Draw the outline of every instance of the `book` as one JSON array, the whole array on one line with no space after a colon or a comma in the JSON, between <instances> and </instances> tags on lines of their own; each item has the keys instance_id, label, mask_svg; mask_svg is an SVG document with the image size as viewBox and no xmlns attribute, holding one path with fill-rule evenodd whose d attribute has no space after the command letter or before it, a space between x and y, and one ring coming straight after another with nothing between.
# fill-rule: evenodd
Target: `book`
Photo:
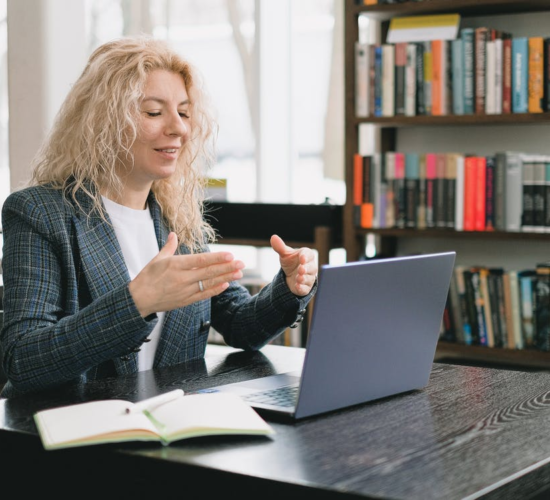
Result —
<instances>
[{"instance_id":1,"label":"book","mask_svg":"<svg viewBox=\"0 0 550 500\"><path fill-rule=\"evenodd\" d=\"M512 113L526 113L528 110L528 38L526 37L512 38Z\"/></svg>"},{"instance_id":2,"label":"book","mask_svg":"<svg viewBox=\"0 0 550 500\"><path fill-rule=\"evenodd\" d=\"M435 153L426 153L426 184L425 195L426 201L425 218L426 222L425 227L430 228L435 227L435 198L434 194L436 181L436 175L437 169L436 165L437 161Z\"/></svg>"},{"instance_id":3,"label":"book","mask_svg":"<svg viewBox=\"0 0 550 500\"><path fill-rule=\"evenodd\" d=\"M417 227L417 213L419 194L419 155L416 153L407 153L405 156L405 194L406 198L405 207L406 205L405 227L409 228L413 228Z\"/></svg>"},{"instance_id":4,"label":"book","mask_svg":"<svg viewBox=\"0 0 550 500\"><path fill-rule=\"evenodd\" d=\"M545 165L545 181L544 185L545 189L544 190L545 196L544 200L545 212L544 220L545 232L550 232L550 158L547 157Z\"/></svg>"},{"instance_id":5,"label":"book","mask_svg":"<svg viewBox=\"0 0 550 500\"><path fill-rule=\"evenodd\" d=\"M417 97L417 44L413 43L409 43L407 46L407 60L405 72L405 116L415 116L417 107L416 101Z\"/></svg>"},{"instance_id":6,"label":"book","mask_svg":"<svg viewBox=\"0 0 550 500\"><path fill-rule=\"evenodd\" d=\"M212 393L184 395L183 391L179 389L137 403L133 403L120 399L104 400L59 407L40 411L33 415L43 445L46 450L111 443L134 441L156 441L166 445L179 440L195 437L217 435L259 435L268 436L274 434L273 428L262 419L256 411L235 394L225 393Z\"/></svg>"},{"instance_id":7,"label":"book","mask_svg":"<svg viewBox=\"0 0 550 500\"><path fill-rule=\"evenodd\" d=\"M528 44L528 112L533 113L542 113L544 110L544 89L543 74L544 70L543 57L544 52L543 41L543 37L528 37Z\"/></svg>"},{"instance_id":8,"label":"book","mask_svg":"<svg viewBox=\"0 0 550 500\"><path fill-rule=\"evenodd\" d=\"M534 223L534 177L536 157L533 155L524 155L522 159L522 209L521 230L525 232L533 232L535 228Z\"/></svg>"},{"instance_id":9,"label":"book","mask_svg":"<svg viewBox=\"0 0 550 500\"><path fill-rule=\"evenodd\" d=\"M370 52L368 44L363 42L356 42L355 47L355 110L357 117L367 117L369 114L369 59Z\"/></svg>"},{"instance_id":10,"label":"book","mask_svg":"<svg viewBox=\"0 0 550 500\"><path fill-rule=\"evenodd\" d=\"M513 270L508 272L509 278L511 310L513 329L514 345L516 349L523 349L524 346L520 298L520 294L518 272Z\"/></svg>"},{"instance_id":11,"label":"book","mask_svg":"<svg viewBox=\"0 0 550 500\"><path fill-rule=\"evenodd\" d=\"M463 154L455 154L456 175L455 190L455 210L454 208L455 217L454 230L459 231L464 230L464 164L465 159Z\"/></svg>"},{"instance_id":12,"label":"book","mask_svg":"<svg viewBox=\"0 0 550 500\"><path fill-rule=\"evenodd\" d=\"M502 36L494 40L495 48L495 75L494 79L495 91L494 99L495 103L495 107L494 110L495 114L502 114L503 92L503 34Z\"/></svg>"},{"instance_id":13,"label":"book","mask_svg":"<svg viewBox=\"0 0 550 500\"><path fill-rule=\"evenodd\" d=\"M405 42L395 43L394 55L395 61L394 72L395 94L394 100L395 104L395 115L405 115L406 78L407 56L407 43Z\"/></svg>"},{"instance_id":14,"label":"book","mask_svg":"<svg viewBox=\"0 0 550 500\"><path fill-rule=\"evenodd\" d=\"M405 228L406 224L406 193L405 170L405 154L401 152L394 152L394 201L395 207L394 211L395 215L395 227L401 228Z\"/></svg>"},{"instance_id":15,"label":"book","mask_svg":"<svg viewBox=\"0 0 550 500\"><path fill-rule=\"evenodd\" d=\"M519 293L519 303L521 315L521 319L523 343L525 348L534 348L534 322L533 318L534 312L534 303L533 299L534 283L536 279L536 271L533 269L527 269L517 272Z\"/></svg>"},{"instance_id":16,"label":"book","mask_svg":"<svg viewBox=\"0 0 550 500\"><path fill-rule=\"evenodd\" d=\"M457 334L457 338L462 338L465 345L472 345L473 341L472 336L472 327L468 311L468 307L465 281L464 274L465 267L457 264L453 272L453 277L455 281L457 290L460 308L460 313L462 320L462 334L461 336Z\"/></svg>"},{"instance_id":17,"label":"book","mask_svg":"<svg viewBox=\"0 0 550 500\"><path fill-rule=\"evenodd\" d=\"M432 84L433 68L432 49L432 45L430 41L424 41L423 44L423 51L424 73L423 77L424 87L424 101L424 113L421 114L432 115Z\"/></svg>"},{"instance_id":18,"label":"book","mask_svg":"<svg viewBox=\"0 0 550 500\"><path fill-rule=\"evenodd\" d=\"M446 211L447 205L445 199L446 170L447 168L447 155L444 153L436 153L436 177L434 187L434 217L435 227L439 228L443 228L447 227L447 218Z\"/></svg>"},{"instance_id":19,"label":"book","mask_svg":"<svg viewBox=\"0 0 550 500\"><path fill-rule=\"evenodd\" d=\"M388 117L395 115L395 46L390 44L382 44L382 78L381 82L382 88L382 116Z\"/></svg>"},{"instance_id":20,"label":"book","mask_svg":"<svg viewBox=\"0 0 550 500\"><path fill-rule=\"evenodd\" d=\"M444 156L446 157L445 174L444 186L445 224L447 228L455 229L456 213L455 209L456 205L456 201L455 194L456 196L457 173L457 161L458 154L448 153Z\"/></svg>"},{"instance_id":21,"label":"book","mask_svg":"<svg viewBox=\"0 0 550 500\"><path fill-rule=\"evenodd\" d=\"M463 40L460 38L451 41L452 51L452 75L453 99L452 112L456 115L464 115L464 69L463 46Z\"/></svg>"},{"instance_id":22,"label":"book","mask_svg":"<svg viewBox=\"0 0 550 500\"><path fill-rule=\"evenodd\" d=\"M464 28L461 32L463 55L463 64L464 82L463 86L464 102L464 114L473 114L475 110L474 102L475 98L475 70L474 41L474 28Z\"/></svg>"},{"instance_id":23,"label":"book","mask_svg":"<svg viewBox=\"0 0 550 500\"><path fill-rule=\"evenodd\" d=\"M474 230L479 231L484 231L486 228L485 224L486 222L486 157L482 156L478 156L476 160L475 181L474 221Z\"/></svg>"},{"instance_id":24,"label":"book","mask_svg":"<svg viewBox=\"0 0 550 500\"><path fill-rule=\"evenodd\" d=\"M475 231L475 214L474 216L476 199L476 175L477 157L472 155L466 155L464 165L464 192L463 215L463 231Z\"/></svg>"},{"instance_id":25,"label":"book","mask_svg":"<svg viewBox=\"0 0 550 500\"><path fill-rule=\"evenodd\" d=\"M485 46L485 54L486 58L485 71L485 88L486 92L485 99L485 114L496 114L496 49L495 40L487 40Z\"/></svg>"},{"instance_id":26,"label":"book","mask_svg":"<svg viewBox=\"0 0 550 500\"><path fill-rule=\"evenodd\" d=\"M432 64L432 83L431 87L432 111L431 115L440 116L445 114L444 109L444 98L443 91L445 84L444 80L445 70L444 63L445 51L444 40L434 40L431 42Z\"/></svg>"},{"instance_id":27,"label":"book","mask_svg":"<svg viewBox=\"0 0 550 500\"><path fill-rule=\"evenodd\" d=\"M383 52L382 45L378 44L374 46L374 92L374 106L373 108L374 112L374 116L379 117L383 116L382 105L383 94L382 89L382 84Z\"/></svg>"},{"instance_id":28,"label":"book","mask_svg":"<svg viewBox=\"0 0 550 500\"><path fill-rule=\"evenodd\" d=\"M512 87L512 38L510 34L504 34L502 42L502 114L510 114L512 111L511 95Z\"/></svg>"},{"instance_id":29,"label":"book","mask_svg":"<svg viewBox=\"0 0 550 500\"><path fill-rule=\"evenodd\" d=\"M495 228L495 156L485 156L486 163L486 176L485 191L486 195L485 206L485 231L493 231Z\"/></svg>"},{"instance_id":30,"label":"book","mask_svg":"<svg viewBox=\"0 0 550 500\"><path fill-rule=\"evenodd\" d=\"M475 77L474 96L474 109L476 114L485 114L486 86L486 45L489 35L489 29L486 27L479 27L474 29L474 73Z\"/></svg>"},{"instance_id":31,"label":"book","mask_svg":"<svg viewBox=\"0 0 550 500\"><path fill-rule=\"evenodd\" d=\"M544 351L550 351L550 262L536 264L536 281L534 282L535 308L533 313L534 323L534 342L537 349Z\"/></svg>"},{"instance_id":32,"label":"book","mask_svg":"<svg viewBox=\"0 0 550 500\"><path fill-rule=\"evenodd\" d=\"M415 66L416 80L416 96L415 100L416 104L416 109L415 113L418 115L425 115L426 113L425 103L424 84L424 43L420 42L421 43L411 44L416 46L416 62Z\"/></svg>"},{"instance_id":33,"label":"book","mask_svg":"<svg viewBox=\"0 0 550 500\"><path fill-rule=\"evenodd\" d=\"M418 191L417 214L416 213L417 227L419 229L426 229L426 154L422 152L419 156L419 168Z\"/></svg>"},{"instance_id":34,"label":"book","mask_svg":"<svg viewBox=\"0 0 550 500\"><path fill-rule=\"evenodd\" d=\"M497 166L500 162L503 166L504 174L503 186L504 194L504 230L510 232L519 232L521 229L522 205L522 156L520 152L506 151L502 151L495 154Z\"/></svg>"}]
</instances>

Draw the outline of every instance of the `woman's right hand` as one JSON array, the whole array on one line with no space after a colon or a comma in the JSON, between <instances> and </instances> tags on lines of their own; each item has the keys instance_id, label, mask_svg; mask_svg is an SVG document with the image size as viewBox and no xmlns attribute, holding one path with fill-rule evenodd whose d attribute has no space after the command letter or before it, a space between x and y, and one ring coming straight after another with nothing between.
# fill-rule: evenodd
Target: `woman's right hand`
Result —
<instances>
[{"instance_id":1,"label":"woman's right hand","mask_svg":"<svg viewBox=\"0 0 550 500\"><path fill-rule=\"evenodd\" d=\"M228 288L229 282L242 278L243 261L235 260L230 252L217 252L188 255L174 255L178 247L177 235L171 231L164 247L160 251L129 284L129 291L142 317L158 312L168 311L216 296ZM202 281L203 291L198 284Z\"/></svg>"}]
</instances>

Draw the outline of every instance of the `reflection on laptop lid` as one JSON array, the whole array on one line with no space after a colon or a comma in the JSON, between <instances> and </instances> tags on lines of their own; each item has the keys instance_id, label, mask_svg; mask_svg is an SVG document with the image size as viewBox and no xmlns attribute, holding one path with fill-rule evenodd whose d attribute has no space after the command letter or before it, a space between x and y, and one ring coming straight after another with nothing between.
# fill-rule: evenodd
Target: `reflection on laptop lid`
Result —
<instances>
[{"instance_id":1,"label":"reflection on laptop lid","mask_svg":"<svg viewBox=\"0 0 550 500\"><path fill-rule=\"evenodd\" d=\"M309 331L303 368L301 372L286 373L215 387L205 391L229 391L238 393L255 408L285 415L298 419L425 387L428 382L435 353L455 259L455 251L348 263L341 265L326 265L321 267L311 326ZM268 393L274 390L280 394L275 401L268 399ZM291 398L288 402L283 396L289 392Z\"/></svg>"}]
</instances>

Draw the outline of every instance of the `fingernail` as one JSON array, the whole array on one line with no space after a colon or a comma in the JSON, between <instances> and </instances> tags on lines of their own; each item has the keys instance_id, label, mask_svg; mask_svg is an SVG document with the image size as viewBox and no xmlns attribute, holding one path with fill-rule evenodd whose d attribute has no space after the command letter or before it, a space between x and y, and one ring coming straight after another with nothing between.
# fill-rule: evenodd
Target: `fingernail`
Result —
<instances>
[{"instance_id":1,"label":"fingernail","mask_svg":"<svg viewBox=\"0 0 550 500\"><path fill-rule=\"evenodd\" d=\"M234 258L232 254L231 253L227 253L225 256L225 260L228 261L228 262L233 260Z\"/></svg>"}]
</instances>

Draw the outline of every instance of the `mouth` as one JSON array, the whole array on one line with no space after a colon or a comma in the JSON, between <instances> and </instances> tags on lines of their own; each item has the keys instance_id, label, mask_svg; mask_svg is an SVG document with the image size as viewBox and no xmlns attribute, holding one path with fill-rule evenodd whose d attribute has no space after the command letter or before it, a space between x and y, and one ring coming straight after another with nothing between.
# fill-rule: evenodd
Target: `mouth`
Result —
<instances>
[{"instance_id":1,"label":"mouth","mask_svg":"<svg viewBox=\"0 0 550 500\"><path fill-rule=\"evenodd\" d=\"M176 153L177 151L177 149L173 148L168 148L166 149L155 149L155 151L163 153L172 154Z\"/></svg>"}]
</instances>

